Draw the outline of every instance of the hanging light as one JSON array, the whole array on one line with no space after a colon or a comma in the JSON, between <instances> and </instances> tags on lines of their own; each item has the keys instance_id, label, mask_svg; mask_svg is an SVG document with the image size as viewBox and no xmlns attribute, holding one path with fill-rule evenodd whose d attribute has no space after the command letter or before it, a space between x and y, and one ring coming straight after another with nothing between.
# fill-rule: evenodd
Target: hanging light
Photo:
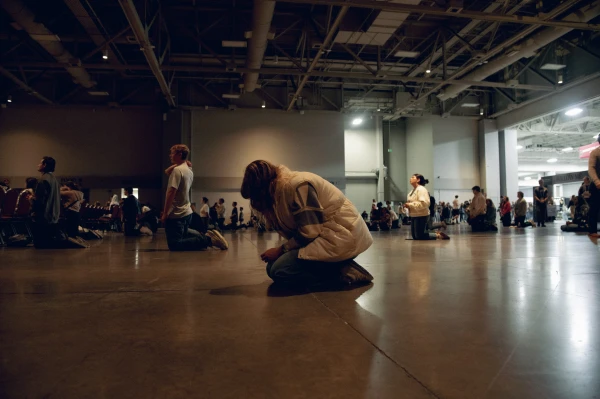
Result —
<instances>
[{"instance_id":1,"label":"hanging light","mask_svg":"<svg viewBox=\"0 0 600 399\"><path fill-rule=\"evenodd\" d=\"M362 124L363 120L362 118L356 118L352 120L352 124L353 126L357 126L361 124Z\"/></svg>"},{"instance_id":2,"label":"hanging light","mask_svg":"<svg viewBox=\"0 0 600 399\"><path fill-rule=\"evenodd\" d=\"M431 72L432 71L428 68L425 72L427 73L425 74L430 74Z\"/></svg>"},{"instance_id":3,"label":"hanging light","mask_svg":"<svg viewBox=\"0 0 600 399\"><path fill-rule=\"evenodd\" d=\"M484 111L483 107L480 107L480 112L479 113L482 117L484 115Z\"/></svg>"},{"instance_id":4,"label":"hanging light","mask_svg":"<svg viewBox=\"0 0 600 399\"><path fill-rule=\"evenodd\" d=\"M102 58L105 60L109 59L108 58L108 51L109 50L106 49L102 50Z\"/></svg>"},{"instance_id":5,"label":"hanging light","mask_svg":"<svg viewBox=\"0 0 600 399\"><path fill-rule=\"evenodd\" d=\"M10 95L8 95L7 100L8 103L11 103L12 101L12 96Z\"/></svg>"},{"instance_id":6,"label":"hanging light","mask_svg":"<svg viewBox=\"0 0 600 399\"><path fill-rule=\"evenodd\" d=\"M557 83L559 84L563 84L563 76L562 74L558 74L558 78Z\"/></svg>"},{"instance_id":7,"label":"hanging light","mask_svg":"<svg viewBox=\"0 0 600 399\"><path fill-rule=\"evenodd\" d=\"M565 115L570 116L575 116L580 114L583 110L580 108L574 108L567 110L565 113Z\"/></svg>"},{"instance_id":8,"label":"hanging light","mask_svg":"<svg viewBox=\"0 0 600 399\"><path fill-rule=\"evenodd\" d=\"M263 99L261 107L264 108L266 107L266 103Z\"/></svg>"}]
</instances>

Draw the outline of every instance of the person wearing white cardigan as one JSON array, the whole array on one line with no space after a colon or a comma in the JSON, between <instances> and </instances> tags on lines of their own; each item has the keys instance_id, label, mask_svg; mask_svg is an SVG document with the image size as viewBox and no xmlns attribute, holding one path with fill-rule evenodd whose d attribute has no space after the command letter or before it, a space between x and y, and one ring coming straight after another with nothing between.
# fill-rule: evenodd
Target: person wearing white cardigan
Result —
<instances>
[{"instance_id":1,"label":"person wearing white cardigan","mask_svg":"<svg viewBox=\"0 0 600 399\"><path fill-rule=\"evenodd\" d=\"M411 220L411 232L413 240L425 240L446 239L450 238L443 232L431 233L427 232L427 222L430 215L430 196L427 190L424 186L429 182L422 174L413 174L410 179L410 183L413 187L413 190L408 194L406 204L405 202L404 207L409 209Z\"/></svg>"}]
</instances>

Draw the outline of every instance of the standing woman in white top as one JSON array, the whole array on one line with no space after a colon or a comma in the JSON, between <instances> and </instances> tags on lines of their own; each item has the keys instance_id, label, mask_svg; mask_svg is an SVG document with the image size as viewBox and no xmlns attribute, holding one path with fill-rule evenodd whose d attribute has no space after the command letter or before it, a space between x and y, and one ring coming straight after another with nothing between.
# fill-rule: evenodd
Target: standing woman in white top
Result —
<instances>
[{"instance_id":1,"label":"standing woman in white top","mask_svg":"<svg viewBox=\"0 0 600 399\"><path fill-rule=\"evenodd\" d=\"M414 174L410 179L410 183L413 187L413 189L408 195L404 207L409 209L411 220L411 233L414 240L434 240L438 238L443 239L449 238L444 234L440 232L434 233L429 233L427 230L427 223L430 213L430 196L427 190L424 186L429 182L422 174Z\"/></svg>"}]
</instances>

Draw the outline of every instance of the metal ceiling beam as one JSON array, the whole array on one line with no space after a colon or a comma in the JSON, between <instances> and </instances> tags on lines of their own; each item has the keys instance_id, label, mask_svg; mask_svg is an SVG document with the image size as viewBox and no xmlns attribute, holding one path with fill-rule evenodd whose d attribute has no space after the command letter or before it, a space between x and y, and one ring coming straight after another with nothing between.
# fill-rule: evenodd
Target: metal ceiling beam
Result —
<instances>
[{"instance_id":1,"label":"metal ceiling beam","mask_svg":"<svg viewBox=\"0 0 600 399\"><path fill-rule=\"evenodd\" d=\"M366 8L405 13L414 13L430 15L486 21L512 23L530 25L542 25L542 26L567 28L583 30L600 31L600 25L577 22L563 21L518 15L511 15L493 14L479 11L463 10L457 13L441 8L400 3L396 3L372 0L279 0L283 2L306 4L327 5L331 5L347 7Z\"/></svg>"},{"instance_id":2,"label":"metal ceiling beam","mask_svg":"<svg viewBox=\"0 0 600 399\"><path fill-rule=\"evenodd\" d=\"M324 53L324 49L329 48L330 45L336 33L341 22L345 16L349 8L350 7L344 6L339 10L337 17L331 26L329 31L321 47L318 51L312 62L306 72L311 73L317 64ZM293 107L304 86L307 82L310 75L304 75L301 81L288 106L287 111L290 111Z\"/></svg>"},{"instance_id":3,"label":"metal ceiling beam","mask_svg":"<svg viewBox=\"0 0 600 399\"><path fill-rule=\"evenodd\" d=\"M176 105L168 84L162 72L161 67L154 52L154 46L151 44L147 34L147 31L142 23L132 0L118 0L134 34L143 52L149 66L157 80L161 90L167 102L170 106L175 107ZM131 67L126 66L126 70Z\"/></svg>"},{"instance_id":4,"label":"metal ceiling beam","mask_svg":"<svg viewBox=\"0 0 600 399\"><path fill-rule=\"evenodd\" d=\"M40 94L34 89L26 84L17 77L5 69L0 66L0 74L1 74L12 81L28 93L39 99L47 104L53 105L54 103L50 100L44 96Z\"/></svg>"},{"instance_id":5,"label":"metal ceiling beam","mask_svg":"<svg viewBox=\"0 0 600 399\"><path fill-rule=\"evenodd\" d=\"M399 85L403 82L413 82L438 85L462 85L466 84L474 86L487 87L495 87L513 89L553 92L556 88L543 85L536 85L522 84L512 85L501 82L458 80L449 79L445 80L432 78L418 77L411 77L399 74L389 73L376 76L368 73L317 71L313 70L308 72L300 71L296 69L271 68L251 69L239 67L234 70L230 70L214 67L181 66L173 65L163 65L158 68L163 71L188 72L222 74L239 74L252 72L267 75L281 75L304 76L304 84L308 83L308 77L324 77L348 79L355 79L385 81L396 81ZM82 66L91 70L95 69L106 70L139 70L143 71L151 69L148 65L118 65L96 64L84 64ZM33 62L26 63L1 63L5 67L27 67L52 68L59 69L65 66L59 63Z\"/></svg>"}]
</instances>

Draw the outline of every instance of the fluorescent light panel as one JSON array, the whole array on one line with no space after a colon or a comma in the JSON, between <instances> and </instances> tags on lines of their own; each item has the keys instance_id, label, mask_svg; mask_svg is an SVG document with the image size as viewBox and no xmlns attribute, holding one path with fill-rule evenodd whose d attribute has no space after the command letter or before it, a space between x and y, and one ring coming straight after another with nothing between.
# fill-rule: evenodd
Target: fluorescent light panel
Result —
<instances>
[{"instance_id":1,"label":"fluorescent light panel","mask_svg":"<svg viewBox=\"0 0 600 399\"><path fill-rule=\"evenodd\" d=\"M362 118L356 118L352 120L352 125L356 126L362 124L363 120Z\"/></svg>"},{"instance_id":2,"label":"fluorescent light panel","mask_svg":"<svg viewBox=\"0 0 600 399\"><path fill-rule=\"evenodd\" d=\"M397 57L415 58L419 56L420 52L412 51L408 51L400 50L395 53L394 56Z\"/></svg>"},{"instance_id":3,"label":"fluorescent light panel","mask_svg":"<svg viewBox=\"0 0 600 399\"><path fill-rule=\"evenodd\" d=\"M562 69L566 67L566 65L561 64L547 63L540 67L540 69L545 70L558 70Z\"/></svg>"},{"instance_id":4,"label":"fluorescent light panel","mask_svg":"<svg viewBox=\"0 0 600 399\"><path fill-rule=\"evenodd\" d=\"M224 93L226 94L222 94L222 98L231 99L238 99L240 98L240 94L232 94Z\"/></svg>"},{"instance_id":5,"label":"fluorescent light panel","mask_svg":"<svg viewBox=\"0 0 600 399\"><path fill-rule=\"evenodd\" d=\"M461 107L470 108L476 108L480 106L480 104L478 103L467 103L469 102L461 104Z\"/></svg>"},{"instance_id":6,"label":"fluorescent light panel","mask_svg":"<svg viewBox=\"0 0 600 399\"><path fill-rule=\"evenodd\" d=\"M109 96L109 93L106 91L88 91L88 95L89 94L93 96Z\"/></svg>"},{"instance_id":7,"label":"fluorescent light panel","mask_svg":"<svg viewBox=\"0 0 600 399\"><path fill-rule=\"evenodd\" d=\"M223 40L222 42L222 46L225 47L239 48L243 48L247 47L247 41L233 41Z\"/></svg>"},{"instance_id":8,"label":"fluorescent light panel","mask_svg":"<svg viewBox=\"0 0 600 399\"><path fill-rule=\"evenodd\" d=\"M559 160L556 158L550 158L552 159L548 159L547 162L550 163L555 163Z\"/></svg>"},{"instance_id":9,"label":"fluorescent light panel","mask_svg":"<svg viewBox=\"0 0 600 399\"><path fill-rule=\"evenodd\" d=\"M567 110L565 113L565 115L570 116L575 116L580 114L583 110L580 108L574 108Z\"/></svg>"}]
</instances>

